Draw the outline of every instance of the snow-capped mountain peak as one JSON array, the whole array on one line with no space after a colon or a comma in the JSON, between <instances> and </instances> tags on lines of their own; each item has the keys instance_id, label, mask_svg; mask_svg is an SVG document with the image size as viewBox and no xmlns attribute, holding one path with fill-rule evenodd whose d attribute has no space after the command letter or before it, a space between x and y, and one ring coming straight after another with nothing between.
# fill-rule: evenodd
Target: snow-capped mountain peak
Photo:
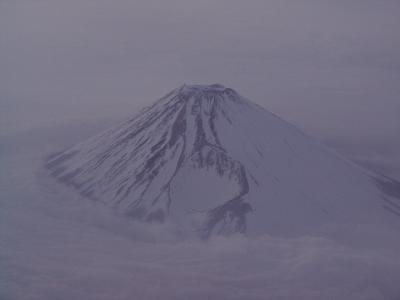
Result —
<instances>
[{"instance_id":1,"label":"snow-capped mountain peak","mask_svg":"<svg viewBox=\"0 0 400 300\"><path fill-rule=\"evenodd\" d=\"M210 85L186 85L174 90L135 117L87 141L49 158L46 164L52 175L62 182L75 188L84 196L107 204L136 219L149 222L163 222L170 220L197 231L204 238L213 233L228 234L235 232L268 233L284 235L291 235L318 230L332 222L389 222L400 210L400 206L390 205L392 212L383 208L392 202L379 188L372 178L359 168L335 155L294 127L243 97L233 90L218 84Z\"/></svg>"}]
</instances>

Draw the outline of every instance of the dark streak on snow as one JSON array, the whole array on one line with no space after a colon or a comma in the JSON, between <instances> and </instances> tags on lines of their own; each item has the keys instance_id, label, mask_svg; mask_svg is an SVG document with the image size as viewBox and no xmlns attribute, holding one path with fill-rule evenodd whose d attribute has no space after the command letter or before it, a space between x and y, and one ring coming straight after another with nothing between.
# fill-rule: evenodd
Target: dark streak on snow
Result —
<instances>
[{"instance_id":1,"label":"dark streak on snow","mask_svg":"<svg viewBox=\"0 0 400 300\"><path fill-rule=\"evenodd\" d=\"M243 198L250 190L245 168L240 162L230 157L221 144L215 123L219 113L231 123L231 121L221 105L224 93L233 101L237 101L237 93L220 85L206 86L185 86L160 99L157 103L118 127L99 136L98 140L105 145L105 150L100 152L95 148L88 149L85 154L90 158L83 160L80 166L68 171L68 163L81 153L77 150L69 150L49 157L45 165L58 180L77 189L83 196L96 200L95 195L104 181L109 183L116 182L118 176L124 172L130 175L116 185L113 200L113 207L118 208L123 202L128 201L128 205L125 209L128 216L148 222L165 222L172 201L170 193L173 180L185 164L190 162L197 168L214 168L220 177L227 176L236 179L240 188L237 196L221 205L207 212L207 218L200 235L205 239L213 232L224 234L246 231L246 214L252 210L250 204L246 203ZM177 157L177 162L173 174L165 180L158 193L151 200L145 197L154 180L171 157ZM106 171L101 179L91 175L89 180L81 179L93 173L113 157L117 158ZM190 129L195 129L195 139L193 145L188 145L187 134ZM140 160L140 166L134 170L127 170L128 162ZM194 117L194 128L188 128L188 112ZM204 125L208 127L211 134L207 136ZM161 199L166 202L157 205Z\"/></svg>"}]
</instances>

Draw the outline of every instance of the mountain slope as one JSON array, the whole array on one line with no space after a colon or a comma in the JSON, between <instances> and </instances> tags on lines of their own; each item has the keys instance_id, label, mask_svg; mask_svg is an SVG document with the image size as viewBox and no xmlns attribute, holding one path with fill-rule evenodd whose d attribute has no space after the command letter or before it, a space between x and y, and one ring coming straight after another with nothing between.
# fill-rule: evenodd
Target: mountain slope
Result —
<instances>
[{"instance_id":1,"label":"mountain slope","mask_svg":"<svg viewBox=\"0 0 400 300\"><path fill-rule=\"evenodd\" d=\"M72 186L84 196L107 204L134 218L146 221L164 222L168 219L181 224L183 228L196 229L203 238L213 233L228 234L233 232L268 233L280 235L293 235L317 232L331 223L378 224L399 222L400 207L394 194L385 193L386 184L398 185L382 177L378 180L359 168L337 156L289 124L244 98L231 89L218 85L203 86L197 85L184 86L173 91L135 117L105 132L48 159L46 165L52 175L65 184Z\"/></svg>"}]
</instances>

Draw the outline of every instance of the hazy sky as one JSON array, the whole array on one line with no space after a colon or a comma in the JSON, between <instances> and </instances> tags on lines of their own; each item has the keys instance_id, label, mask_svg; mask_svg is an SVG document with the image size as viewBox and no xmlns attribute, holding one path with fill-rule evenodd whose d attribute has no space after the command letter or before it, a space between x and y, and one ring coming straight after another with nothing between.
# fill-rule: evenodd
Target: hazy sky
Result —
<instances>
[{"instance_id":1,"label":"hazy sky","mask_svg":"<svg viewBox=\"0 0 400 300\"><path fill-rule=\"evenodd\" d=\"M388 173L400 177L400 0L370 0L250 0L246 1L228 0L174 0L170 1L140 0L0 0L0 111L2 134L9 134L73 120L119 119L135 113L137 109L152 102L170 90L184 83L220 83L228 86L312 134L336 147L352 157Z\"/></svg>"}]
</instances>

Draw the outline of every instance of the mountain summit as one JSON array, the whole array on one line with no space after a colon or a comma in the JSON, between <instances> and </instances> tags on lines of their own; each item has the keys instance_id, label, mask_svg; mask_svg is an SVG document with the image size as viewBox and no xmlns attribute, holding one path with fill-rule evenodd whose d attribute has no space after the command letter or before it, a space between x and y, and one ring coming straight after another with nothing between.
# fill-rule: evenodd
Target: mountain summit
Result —
<instances>
[{"instance_id":1,"label":"mountain summit","mask_svg":"<svg viewBox=\"0 0 400 300\"><path fill-rule=\"evenodd\" d=\"M213 234L229 234L237 232L266 233L285 236L319 232L333 223L364 224L396 223L400 221L399 184L386 178L374 176L338 156L291 125L243 97L232 89L214 83L214 85L185 85L172 91L135 117L63 152L49 157L45 164L51 174L61 182L73 187L83 196L106 204L133 218L148 222L175 222L205 238Z\"/></svg>"}]
</instances>

